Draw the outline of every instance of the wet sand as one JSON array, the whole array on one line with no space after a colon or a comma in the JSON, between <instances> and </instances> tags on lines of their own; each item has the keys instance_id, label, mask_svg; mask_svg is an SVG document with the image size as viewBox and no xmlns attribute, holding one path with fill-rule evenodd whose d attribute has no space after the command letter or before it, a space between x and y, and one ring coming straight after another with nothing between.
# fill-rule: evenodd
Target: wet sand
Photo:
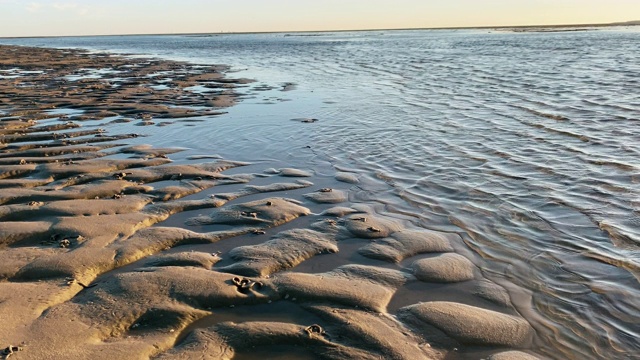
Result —
<instances>
[{"instance_id":1,"label":"wet sand","mask_svg":"<svg viewBox=\"0 0 640 360\"><path fill-rule=\"evenodd\" d=\"M215 129L215 117L242 96L239 87L251 80L226 78L223 66L204 66L151 59L129 58L70 50L55 50L0 46L0 219L0 346L4 357L31 359L139 359L143 358L246 359L263 358L308 359L521 359L540 358L530 349L536 332L514 309L506 290L482 277L473 263L459 253L464 245L459 235L420 228L410 218L388 213L379 205L350 202L350 193L366 186L356 173L336 172L332 178L315 174L314 169L264 168L256 164L203 156L183 159L180 149L127 143L144 135L145 126L180 126L180 121L208 121ZM118 124L140 124L141 133L117 133Z\"/></svg>"}]
</instances>

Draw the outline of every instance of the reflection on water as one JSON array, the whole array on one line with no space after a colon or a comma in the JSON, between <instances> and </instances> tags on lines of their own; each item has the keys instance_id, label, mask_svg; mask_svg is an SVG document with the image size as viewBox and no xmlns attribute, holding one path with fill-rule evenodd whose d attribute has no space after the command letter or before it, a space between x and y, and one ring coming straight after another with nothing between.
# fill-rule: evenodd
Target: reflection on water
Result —
<instances>
[{"instance_id":1,"label":"reflection on water","mask_svg":"<svg viewBox=\"0 0 640 360\"><path fill-rule=\"evenodd\" d=\"M279 34L198 37L166 36L4 40L0 42L63 47L77 47L154 55L205 63L223 63L259 82L244 89L248 96L245 102L214 122L194 123L193 127L155 130L154 141L186 146L240 160L275 158L305 167L313 166L321 172L338 167L360 172L372 180L357 194L360 200L378 199L389 210L411 216L423 227L460 232L486 276L510 288L519 298L513 302L538 331L537 351L553 358L631 358L640 351L640 216L640 134L637 129L640 118L640 55L637 30L614 29L574 33L518 34L481 31L417 31L338 33L314 37L286 36ZM295 91L280 92L283 83L296 83ZM291 118L318 118L314 123L292 122Z\"/></svg>"}]
</instances>

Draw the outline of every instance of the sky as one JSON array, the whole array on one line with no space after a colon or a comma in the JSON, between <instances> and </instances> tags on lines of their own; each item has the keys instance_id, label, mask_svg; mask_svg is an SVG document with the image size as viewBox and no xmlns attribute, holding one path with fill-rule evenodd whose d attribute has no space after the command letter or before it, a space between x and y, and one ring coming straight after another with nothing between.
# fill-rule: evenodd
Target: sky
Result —
<instances>
[{"instance_id":1,"label":"sky","mask_svg":"<svg viewBox=\"0 0 640 360\"><path fill-rule=\"evenodd\" d=\"M545 25L566 24L602 23L640 20L640 0L173 0L66 0L57 1L35 0L0 0L0 37L129 34L249 32L377 29L487 26Z\"/></svg>"}]
</instances>

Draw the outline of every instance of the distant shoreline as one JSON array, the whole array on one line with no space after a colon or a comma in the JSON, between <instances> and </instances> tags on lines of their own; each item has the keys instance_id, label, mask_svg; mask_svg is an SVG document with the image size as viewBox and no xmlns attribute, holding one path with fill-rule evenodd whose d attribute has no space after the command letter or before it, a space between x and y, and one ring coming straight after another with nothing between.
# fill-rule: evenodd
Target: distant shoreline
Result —
<instances>
[{"instance_id":1,"label":"distant shoreline","mask_svg":"<svg viewBox=\"0 0 640 360\"><path fill-rule=\"evenodd\" d=\"M617 27L640 26L640 20L634 21L610 23L588 24L567 24L545 25L524 25L502 26L478 26L456 27L435 27L413 28L381 28L377 29L325 30L295 31L274 31L252 32L232 32L188 33L149 33L127 34L103 34L81 35L68 35L50 36L46 35L38 36L14 36L0 37L0 39L18 39L41 38L55 38L96 37L119 36L206 36L229 35L273 34L318 33L355 32L380 31L396 31L419 30L472 30L476 29L481 30L485 29L508 30L512 30L516 32L534 32L538 29L549 31L549 29L555 29L596 28Z\"/></svg>"}]
</instances>

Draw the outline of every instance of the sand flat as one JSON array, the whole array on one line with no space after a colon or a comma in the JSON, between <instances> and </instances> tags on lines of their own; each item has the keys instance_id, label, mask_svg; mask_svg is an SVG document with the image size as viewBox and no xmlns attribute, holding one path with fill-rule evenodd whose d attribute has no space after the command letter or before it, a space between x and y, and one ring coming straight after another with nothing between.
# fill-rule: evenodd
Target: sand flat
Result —
<instances>
[{"instance_id":1,"label":"sand flat","mask_svg":"<svg viewBox=\"0 0 640 360\"><path fill-rule=\"evenodd\" d=\"M358 181L338 171L327 178L305 168L255 169L259 165L222 159L211 154L177 163L182 149L127 144L127 140L143 137L144 133L116 133L128 120L150 122L154 119L198 118L214 124L222 106L230 106L242 96L233 87L248 80L227 78L222 66L203 66L153 59L135 59L77 51L0 46L0 69L19 69L20 77L0 80L0 111L0 274L0 346L18 346L11 358L46 359L234 358L258 358L261 351L280 351L307 358L442 359L465 353L468 342L505 354L528 346L530 327L507 302L495 306L470 291L467 298L492 309L466 311L474 321L467 330L464 318L448 310L463 307L451 298L446 309L432 316L426 309L435 309L439 304L408 306L397 316L386 308L400 288L434 280L402 265L404 260L425 262L423 253L453 252L460 236L425 229L370 204L349 204L349 193ZM273 322L237 316L234 322L214 322L219 312L251 313L252 306L268 307L274 303L300 307L305 316L271 314ZM514 326L520 337L515 341L477 336L478 329L491 329L496 324L482 315L490 311ZM451 342L432 342L427 330L414 328L423 321L445 332ZM193 86L224 89L225 96L188 91ZM311 272L305 265L317 261L334 266L327 272ZM429 257L429 267L446 274L448 263ZM100 77L84 76L92 70L110 69ZM213 319L214 325L193 328L202 319ZM93 124L103 118L110 121L97 130ZM300 324L313 317L318 323ZM316 181L333 187L315 186ZM498 324L500 332L510 330Z\"/></svg>"}]
</instances>

